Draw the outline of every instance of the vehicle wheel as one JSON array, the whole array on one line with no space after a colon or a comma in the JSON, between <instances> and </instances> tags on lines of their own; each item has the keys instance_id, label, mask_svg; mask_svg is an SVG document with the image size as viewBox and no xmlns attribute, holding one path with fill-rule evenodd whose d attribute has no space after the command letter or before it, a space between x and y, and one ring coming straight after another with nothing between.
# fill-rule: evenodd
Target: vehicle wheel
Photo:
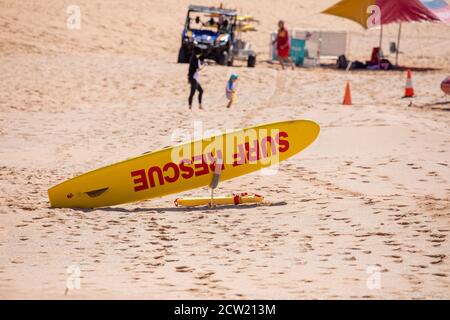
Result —
<instances>
[{"instance_id":1,"label":"vehicle wheel","mask_svg":"<svg viewBox=\"0 0 450 320\"><path fill-rule=\"evenodd\" d=\"M182 46L179 50L178 59L177 63L187 63L189 62L189 58L188 49L184 46Z\"/></svg>"},{"instance_id":2,"label":"vehicle wheel","mask_svg":"<svg viewBox=\"0 0 450 320\"><path fill-rule=\"evenodd\" d=\"M247 66L252 68L255 67L256 63L256 56L254 55L249 55L248 58L247 62Z\"/></svg>"},{"instance_id":3,"label":"vehicle wheel","mask_svg":"<svg viewBox=\"0 0 450 320\"><path fill-rule=\"evenodd\" d=\"M220 53L218 59L218 64L223 65L227 65L228 61L228 52L224 51L225 52Z\"/></svg>"},{"instance_id":4,"label":"vehicle wheel","mask_svg":"<svg viewBox=\"0 0 450 320\"><path fill-rule=\"evenodd\" d=\"M234 60L234 59L232 56L227 62L227 66L233 66Z\"/></svg>"}]
</instances>

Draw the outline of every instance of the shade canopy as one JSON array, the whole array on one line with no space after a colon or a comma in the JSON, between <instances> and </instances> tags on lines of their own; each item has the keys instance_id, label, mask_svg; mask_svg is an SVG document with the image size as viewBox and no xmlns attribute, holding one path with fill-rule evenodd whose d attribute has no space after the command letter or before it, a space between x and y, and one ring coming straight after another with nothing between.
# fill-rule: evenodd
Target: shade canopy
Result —
<instances>
[{"instance_id":1,"label":"shade canopy","mask_svg":"<svg viewBox=\"0 0 450 320\"><path fill-rule=\"evenodd\" d=\"M380 10L380 18L379 23L383 24L419 21L441 21L450 25L450 7L445 0L343 0L321 12L323 13L333 15L349 19L358 23L365 29L369 28L369 20L373 18L375 13L373 10L370 10L370 6L377 5Z\"/></svg>"},{"instance_id":2,"label":"shade canopy","mask_svg":"<svg viewBox=\"0 0 450 320\"><path fill-rule=\"evenodd\" d=\"M420 0L422 4L436 16L442 22L448 25L450 25L450 6L446 1L442 0Z\"/></svg>"}]
</instances>

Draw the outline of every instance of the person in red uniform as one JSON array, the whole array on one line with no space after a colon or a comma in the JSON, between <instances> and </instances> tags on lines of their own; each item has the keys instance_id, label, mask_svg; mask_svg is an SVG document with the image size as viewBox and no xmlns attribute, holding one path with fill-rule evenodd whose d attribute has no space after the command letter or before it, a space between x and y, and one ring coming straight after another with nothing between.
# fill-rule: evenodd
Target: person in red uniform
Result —
<instances>
[{"instance_id":1,"label":"person in red uniform","mask_svg":"<svg viewBox=\"0 0 450 320\"><path fill-rule=\"evenodd\" d=\"M279 27L278 31L277 36L273 43L276 44L278 59L283 70L284 68L284 62L287 62L294 70L294 66L289 56L290 54L290 42L289 35L287 29L285 29L284 25L284 21L280 20L278 23L278 27Z\"/></svg>"}]
</instances>

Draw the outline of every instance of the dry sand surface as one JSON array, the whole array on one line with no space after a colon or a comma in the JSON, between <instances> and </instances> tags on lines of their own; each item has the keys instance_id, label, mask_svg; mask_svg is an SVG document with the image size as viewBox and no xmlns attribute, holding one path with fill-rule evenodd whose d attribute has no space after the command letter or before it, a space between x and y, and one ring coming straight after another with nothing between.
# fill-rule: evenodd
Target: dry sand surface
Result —
<instances>
[{"instance_id":1,"label":"dry sand surface","mask_svg":"<svg viewBox=\"0 0 450 320\"><path fill-rule=\"evenodd\" d=\"M417 97L409 108L409 100L402 99L405 72L343 72L325 68L283 70L267 62L269 32L275 29L278 18L286 19L288 26L351 30L350 58L367 59L378 40L378 31L363 31L357 24L317 13L335 1L228 1L224 3L260 18L259 32L248 35L259 52L257 68L208 66L202 74L205 91L204 111L187 112L187 66L175 64L185 12L189 1L87 1L22 1L0 0L0 298L161 298L400 298L450 298L450 147L450 96L445 97L438 86L450 70L450 28L440 24L407 24L403 30L401 64L434 70L412 72ZM176 127L192 131L193 121L202 121L204 129L240 128L266 122L298 118L313 119L323 128L316 142L304 152L282 163L276 176L254 174L221 184L218 193L257 192L278 205L186 210L172 206L177 195L144 202L94 210L50 209L46 189L76 174L174 143L170 137ZM240 75L239 101L231 110L225 110L224 83L232 70ZM76 2L82 9L81 31L66 29L66 7ZM65 292L69 266L79 266L82 287ZM341 103L345 81L351 81L354 106L344 107ZM385 45L396 37L397 25L386 27ZM183 195L205 195L209 191L203 188ZM201 4L219 4L213 1L197 1Z\"/></svg>"}]
</instances>

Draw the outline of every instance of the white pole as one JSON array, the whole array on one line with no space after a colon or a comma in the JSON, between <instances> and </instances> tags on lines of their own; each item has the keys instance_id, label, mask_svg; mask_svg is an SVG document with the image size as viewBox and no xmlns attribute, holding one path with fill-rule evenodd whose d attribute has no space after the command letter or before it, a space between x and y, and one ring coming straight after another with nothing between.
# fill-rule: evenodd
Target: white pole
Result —
<instances>
[{"instance_id":1,"label":"white pole","mask_svg":"<svg viewBox=\"0 0 450 320\"><path fill-rule=\"evenodd\" d=\"M383 29L383 25L380 25L380 35L379 46L381 52L382 50L382 45Z\"/></svg>"},{"instance_id":2,"label":"white pole","mask_svg":"<svg viewBox=\"0 0 450 320\"><path fill-rule=\"evenodd\" d=\"M397 44L396 53L395 65L398 66L398 58L400 47L401 31L402 25L400 22L398 32Z\"/></svg>"}]
</instances>

